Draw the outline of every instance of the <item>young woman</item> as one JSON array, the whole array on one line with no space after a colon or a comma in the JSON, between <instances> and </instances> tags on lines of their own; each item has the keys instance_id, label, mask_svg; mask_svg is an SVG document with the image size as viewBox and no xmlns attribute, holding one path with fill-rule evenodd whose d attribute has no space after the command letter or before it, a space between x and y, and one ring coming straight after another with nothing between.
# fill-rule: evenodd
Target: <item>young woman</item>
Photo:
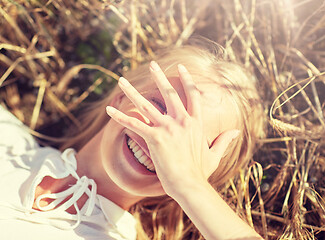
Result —
<instances>
[{"instance_id":1,"label":"young woman","mask_svg":"<svg viewBox=\"0 0 325 240\"><path fill-rule=\"evenodd\" d=\"M197 47L187 46L170 50L157 57L157 62L152 62L126 74L108 97L98 102L85 112L83 119L83 127L77 135L65 144L63 154L52 148L41 148L22 128L22 124L2 110L0 121L1 139L1 158L0 183L2 195L0 202L0 239L59 239L184 239L198 239L202 235L207 239L262 239L259 235L237 216L227 205L215 190L244 165L251 156L256 136L262 128L261 112L255 87L253 82L241 67L218 58L207 51Z\"/></svg>"}]
</instances>

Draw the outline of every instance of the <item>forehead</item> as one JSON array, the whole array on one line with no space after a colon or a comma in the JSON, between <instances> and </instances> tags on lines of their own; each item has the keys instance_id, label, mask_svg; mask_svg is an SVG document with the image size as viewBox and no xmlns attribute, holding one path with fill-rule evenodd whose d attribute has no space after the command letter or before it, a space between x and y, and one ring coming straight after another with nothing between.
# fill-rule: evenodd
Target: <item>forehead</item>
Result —
<instances>
[{"instance_id":1,"label":"forehead","mask_svg":"<svg viewBox=\"0 0 325 240\"><path fill-rule=\"evenodd\" d=\"M216 137L221 133L227 130L238 128L239 122L239 112L237 106L233 97L227 89L212 81L198 80L196 78L196 85L200 92L201 98L201 105L203 125L205 134L209 143L213 142ZM185 94L184 89L180 80L178 77L169 77L168 79L171 84L177 92L181 99L186 108L188 101ZM162 97L155 83L151 83L140 89L139 89L142 94L153 94L162 98Z\"/></svg>"}]
</instances>

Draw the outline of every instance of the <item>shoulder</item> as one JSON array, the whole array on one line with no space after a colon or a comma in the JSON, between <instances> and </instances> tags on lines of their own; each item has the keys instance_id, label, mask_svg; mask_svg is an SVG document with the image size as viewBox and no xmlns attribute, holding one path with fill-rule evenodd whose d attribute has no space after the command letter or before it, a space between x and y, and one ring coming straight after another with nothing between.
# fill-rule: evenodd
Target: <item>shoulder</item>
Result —
<instances>
[{"instance_id":1,"label":"shoulder","mask_svg":"<svg viewBox=\"0 0 325 240\"><path fill-rule=\"evenodd\" d=\"M33 137L29 132L27 127L19 120L12 114L0 105L0 131L1 135L0 142L0 151L2 156L3 151L9 151L17 155L22 154L28 150L34 149L39 147L36 141Z\"/></svg>"}]
</instances>

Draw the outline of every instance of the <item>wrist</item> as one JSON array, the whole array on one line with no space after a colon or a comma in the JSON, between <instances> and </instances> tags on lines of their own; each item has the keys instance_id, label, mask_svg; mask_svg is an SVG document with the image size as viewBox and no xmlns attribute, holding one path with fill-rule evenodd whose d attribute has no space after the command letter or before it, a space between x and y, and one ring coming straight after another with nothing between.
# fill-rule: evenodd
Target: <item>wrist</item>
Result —
<instances>
[{"instance_id":1,"label":"wrist","mask_svg":"<svg viewBox=\"0 0 325 240\"><path fill-rule=\"evenodd\" d=\"M214 190L213 188L207 180L203 178L199 178L198 177L194 178L183 180L185 179L175 182L173 182L167 190L166 193L171 197L177 201L188 198L188 196L194 194L198 194L203 191L209 191Z\"/></svg>"}]
</instances>

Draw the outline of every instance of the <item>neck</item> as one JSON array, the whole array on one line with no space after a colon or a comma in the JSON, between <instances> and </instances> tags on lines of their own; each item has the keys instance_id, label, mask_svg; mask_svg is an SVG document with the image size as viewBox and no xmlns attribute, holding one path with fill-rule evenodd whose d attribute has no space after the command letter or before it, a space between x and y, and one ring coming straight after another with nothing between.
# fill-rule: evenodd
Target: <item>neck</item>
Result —
<instances>
[{"instance_id":1,"label":"neck","mask_svg":"<svg viewBox=\"0 0 325 240\"><path fill-rule=\"evenodd\" d=\"M134 196L126 192L115 184L109 177L103 168L100 153L100 145L101 131L83 147L76 155L77 163L77 173L79 177L86 176L96 182L97 186L97 193L113 202L125 210L129 210L131 206L142 199L144 197L138 196ZM76 182L75 178L70 175L63 179L55 179L48 176L44 177L41 183L37 186L35 194L35 199L40 195L60 192L67 189ZM85 194L77 202L79 209L84 205L88 198ZM49 199L45 199L39 203L43 207L47 205L51 202ZM70 213L76 213L72 207L67 210ZM33 208L38 209L34 202Z\"/></svg>"}]
</instances>

